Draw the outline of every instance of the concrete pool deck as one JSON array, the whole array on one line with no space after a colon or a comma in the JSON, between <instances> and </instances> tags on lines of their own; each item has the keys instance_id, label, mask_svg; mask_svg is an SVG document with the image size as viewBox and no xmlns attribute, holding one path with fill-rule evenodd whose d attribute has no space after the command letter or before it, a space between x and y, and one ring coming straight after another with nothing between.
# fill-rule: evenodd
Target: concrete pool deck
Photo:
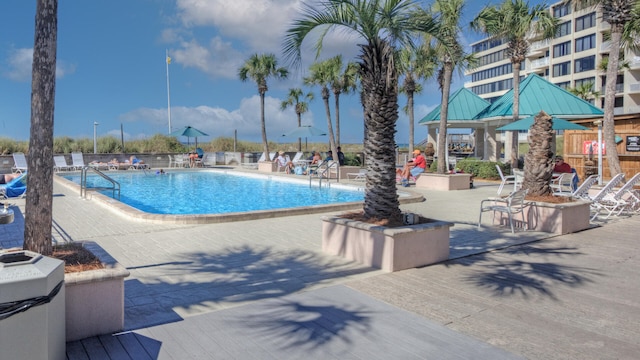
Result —
<instances>
[{"instance_id":1,"label":"concrete pool deck","mask_svg":"<svg viewBox=\"0 0 640 360\"><path fill-rule=\"evenodd\" d=\"M132 273L125 283L125 327L131 331L115 336L97 337L67 344L70 360L110 353L111 358L132 358L143 353L114 356L115 342L126 351L131 351L125 344L136 343L149 358L231 358L238 359L415 358L510 358L581 359L635 358L640 351L640 276L640 251L637 242L638 216L611 219L609 224L574 234L561 236L532 232L509 233L508 229L485 227L480 231L475 230L480 200L495 195L497 183L476 182L476 189L444 192L409 189L425 196L426 202L402 205L403 210L455 223L451 233L451 260L442 264L389 274L320 253L321 214L314 214L207 225L153 224L135 221L79 197L79 193L58 185L54 186L54 240L59 241L91 241L99 245ZM16 200L16 222L0 227L0 247L22 246L23 200Z\"/></svg>"}]
</instances>

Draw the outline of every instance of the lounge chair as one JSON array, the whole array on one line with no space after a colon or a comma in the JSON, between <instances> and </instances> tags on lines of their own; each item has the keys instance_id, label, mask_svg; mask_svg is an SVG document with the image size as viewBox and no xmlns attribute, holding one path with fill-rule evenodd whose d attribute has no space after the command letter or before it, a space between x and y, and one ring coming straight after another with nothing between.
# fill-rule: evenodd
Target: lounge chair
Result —
<instances>
[{"instance_id":1,"label":"lounge chair","mask_svg":"<svg viewBox=\"0 0 640 360\"><path fill-rule=\"evenodd\" d=\"M81 152L73 152L71 153L72 159L72 166L73 166L75 170L80 170L84 167L86 166L84 162L83 153Z\"/></svg>"},{"instance_id":2,"label":"lounge chair","mask_svg":"<svg viewBox=\"0 0 640 360\"><path fill-rule=\"evenodd\" d=\"M571 197L579 199L589 199L589 189L598 181L599 177L598 175L591 175L574 191L569 193L567 192L557 192L552 195L563 196Z\"/></svg>"},{"instance_id":3,"label":"lounge chair","mask_svg":"<svg viewBox=\"0 0 640 360\"><path fill-rule=\"evenodd\" d=\"M72 166L67 164L65 157L62 155L57 155L53 157L54 161L54 171L58 172L61 171L65 171L72 170L75 168Z\"/></svg>"},{"instance_id":4,"label":"lounge chair","mask_svg":"<svg viewBox=\"0 0 640 360\"><path fill-rule=\"evenodd\" d=\"M497 191L498 195L500 195L505 185L511 184L515 184L515 175L511 175L505 176L502 171L500 165L496 164L496 168L498 172L501 179L501 183Z\"/></svg>"},{"instance_id":5,"label":"lounge chair","mask_svg":"<svg viewBox=\"0 0 640 360\"><path fill-rule=\"evenodd\" d=\"M252 168L253 169L257 169L258 167L258 163L262 162L266 160L265 153L263 152L261 156L256 163L244 162L241 165L244 167ZM272 152L271 154L270 152L270 159L273 159L274 155L275 157L276 152Z\"/></svg>"},{"instance_id":6,"label":"lounge chair","mask_svg":"<svg viewBox=\"0 0 640 360\"><path fill-rule=\"evenodd\" d=\"M13 153L14 165L12 168L12 172L17 173L22 173L27 171L27 167L28 167L26 158L24 153L20 152L15 152L17 153Z\"/></svg>"},{"instance_id":7,"label":"lounge chair","mask_svg":"<svg viewBox=\"0 0 640 360\"><path fill-rule=\"evenodd\" d=\"M478 224L478 230L480 230L481 226L482 213L488 211L493 211L495 219L495 212L507 213L511 232L514 233L513 216L516 214L520 213L521 215L525 230L528 228L527 222L525 221L524 214L524 208L530 205L524 200L529 189L522 189L512 192L507 198L494 198L482 200L480 214ZM485 203L490 203L486 205Z\"/></svg>"},{"instance_id":8,"label":"lounge chair","mask_svg":"<svg viewBox=\"0 0 640 360\"><path fill-rule=\"evenodd\" d=\"M596 219L599 214L601 210L608 210L607 219L613 212L616 209L621 205L613 196L614 189L619 183L623 181L624 177L624 173L619 173L612 178L599 192L592 197L589 197L588 200L591 200L591 210L594 214L591 218L592 221Z\"/></svg>"},{"instance_id":9,"label":"lounge chair","mask_svg":"<svg viewBox=\"0 0 640 360\"><path fill-rule=\"evenodd\" d=\"M22 175L16 178L5 184L0 184L0 198L5 199L15 198L19 198L24 197L26 193L27 181L27 173L25 170Z\"/></svg>"},{"instance_id":10,"label":"lounge chair","mask_svg":"<svg viewBox=\"0 0 640 360\"><path fill-rule=\"evenodd\" d=\"M189 164L188 155L184 154L176 154L178 155L174 155L172 166L173 167L182 168Z\"/></svg>"},{"instance_id":11,"label":"lounge chair","mask_svg":"<svg viewBox=\"0 0 640 360\"><path fill-rule=\"evenodd\" d=\"M637 173L621 187L617 191L613 191L605 195L602 200L600 200L598 205L600 208L608 211L607 218L613 214L619 215L625 211L635 211L637 204L636 205L637 199L635 192L634 187L640 180L640 173Z\"/></svg>"},{"instance_id":12,"label":"lounge chair","mask_svg":"<svg viewBox=\"0 0 640 360\"><path fill-rule=\"evenodd\" d=\"M348 180L359 181L365 181L366 179L367 169L362 168L358 173L348 173L346 174Z\"/></svg>"}]
</instances>

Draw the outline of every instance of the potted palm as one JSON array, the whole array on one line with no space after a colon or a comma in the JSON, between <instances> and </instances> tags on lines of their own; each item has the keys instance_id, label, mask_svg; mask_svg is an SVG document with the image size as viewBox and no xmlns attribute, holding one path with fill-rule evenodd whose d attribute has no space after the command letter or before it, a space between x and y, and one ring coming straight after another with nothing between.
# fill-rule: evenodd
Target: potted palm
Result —
<instances>
[{"instance_id":1,"label":"potted palm","mask_svg":"<svg viewBox=\"0 0 640 360\"><path fill-rule=\"evenodd\" d=\"M416 33L436 34L439 28L432 16L422 9L413 1L394 1L388 0L367 2L348 0L340 2L324 2L318 7L306 5L300 19L295 20L287 32L284 44L284 54L295 63L300 63L302 43L310 32L318 28L346 30L360 36L364 43L360 45L359 76L361 80L361 99L363 107L365 130L364 150L367 173L363 211L355 218L340 216L323 218L323 250L390 271L394 271L446 260L449 254L449 229L452 224L439 221L418 221L421 216L406 216L404 223L395 182L395 125L398 118L398 76L394 61L397 46L402 45L415 48L412 35ZM327 31L322 31L315 50L320 51Z\"/></svg>"}]
</instances>

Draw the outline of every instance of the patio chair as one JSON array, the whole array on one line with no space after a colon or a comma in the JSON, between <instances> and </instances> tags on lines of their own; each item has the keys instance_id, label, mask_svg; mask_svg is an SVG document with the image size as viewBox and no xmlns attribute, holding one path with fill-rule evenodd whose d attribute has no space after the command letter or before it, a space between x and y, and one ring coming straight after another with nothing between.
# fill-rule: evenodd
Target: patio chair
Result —
<instances>
[{"instance_id":1,"label":"patio chair","mask_svg":"<svg viewBox=\"0 0 640 360\"><path fill-rule=\"evenodd\" d=\"M585 179L585 180L575 191L571 192L557 192L552 195L571 197L579 199L589 199L589 189L593 187L594 184L598 182L599 176L597 175L592 175Z\"/></svg>"},{"instance_id":2,"label":"patio chair","mask_svg":"<svg viewBox=\"0 0 640 360\"><path fill-rule=\"evenodd\" d=\"M20 152L15 152L17 153L13 153L14 165L12 168L12 172L17 173L22 173L27 171L27 167L28 167L26 158L24 153Z\"/></svg>"},{"instance_id":3,"label":"patio chair","mask_svg":"<svg viewBox=\"0 0 640 360\"><path fill-rule=\"evenodd\" d=\"M0 185L0 199L22 198L26 195L27 179L27 173L25 170L22 175L16 178L5 184Z\"/></svg>"},{"instance_id":4,"label":"patio chair","mask_svg":"<svg viewBox=\"0 0 640 360\"><path fill-rule=\"evenodd\" d=\"M497 212L506 213L508 217L511 232L514 233L513 219L514 215L520 213L525 230L527 230L528 226L524 216L524 209L530 204L524 200L529 189L523 189L512 192L507 198L493 198L482 200L478 225L478 231L481 227L481 221L483 212L492 211L495 220L495 213Z\"/></svg>"},{"instance_id":5,"label":"patio chair","mask_svg":"<svg viewBox=\"0 0 640 360\"><path fill-rule=\"evenodd\" d=\"M573 192L573 188L574 178L577 175L574 173L561 173L556 177L551 180L550 186L553 192L553 195L567 196L571 196Z\"/></svg>"},{"instance_id":6,"label":"patio chair","mask_svg":"<svg viewBox=\"0 0 640 360\"><path fill-rule=\"evenodd\" d=\"M65 157L62 155L57 155L53 157L54 161L54 171L58 172L60 171L64 171L73 170L73 166L67 164Z\"/></svg>"},{"instance_id":7,"label":"patio chair","mask_svg":"<svg viewBox=\"0 0 640 360\"><path fill-rule=\"evenodd\" d=\"M73 152L71 153L72 159L72 166L73 166L75 170L80 170L85 166L86 166L84 162L83 153L81 152Z\"/></svg>"},{"instance_id":8,"label":"patio chair","mask_svg":"<svg viewBox=\"0 0 640 360\"><path fill-rule=\"evenodd\" d=\"M599 214L601 210L606 210L609 212L605 218L607 218L621 205L618 200L617 201L613 195L613 190L619 183L623 181L624 177L624 173L619 173L612 178L600 191L593 196L588 198L588 200L591 200L591 211L595 214L591 217L591 221L595 220Z\"/></svg>"},{"instance_id":9,"label":"patio chair","mask_svg":"<svg viewBox=\"0 0 640 360\"><path fill-rule=\"evenodd\" d=\"M515 179L516 181L515 175L511 175L505 176L502 171L502 169L500 165L496 164L496 168L499 174L501 179L501 183L497 191L498 195L500 195L505 185L514 184L515 184Z\"/></svg>"},{"instance_id":10,"label":"patio chair","mask_svg":"<svg viewBox=\"0 0 640 360\"><path fill-rule=\"evenodd\" d=\"M366 179L367 169L362 168L358 173L348 173L346 174L348 180L359 181L365 181Z\"/></svg>"}]
</instances>

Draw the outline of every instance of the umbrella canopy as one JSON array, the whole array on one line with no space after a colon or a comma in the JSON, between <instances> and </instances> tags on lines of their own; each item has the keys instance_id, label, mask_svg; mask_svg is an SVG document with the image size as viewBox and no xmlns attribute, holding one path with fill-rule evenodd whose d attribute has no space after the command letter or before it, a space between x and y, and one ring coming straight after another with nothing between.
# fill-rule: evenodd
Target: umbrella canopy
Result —
<instances>
[{"instance_id":1,"label":"umbrella canopy","mask_svg":"<svg viewBox=\"0 0 640 360\"><path fill-rule=\"evenodd\" d=\"M174 131L169 135L172 136L184 136L188 137L188 146L189 144L189 138L191 137L195 137L196 141L196 148L197 146L197 137L200 136L207 136L209 135L193 127L189 126L186 126L182 129L181 129Z\"/></svg>"},{"instance_id":2,"label":"umbrella canopy","mask_svg":"<svg viewBox=\"0 0 640 360\"><path fill-rule=\"evenodd\" d=\"M292 137L296 137L300 138L304 137L321 136L325 136L326 132L324 131L309 125L304 125L300 127L298 127L288 133L283 135L283 136Z\"/></svg>"},{"instance_id":3,"label":"umbrella canopy","mask_svg":"<svg viewBox=\"0 0 640 360\"><path fill-rule=\"evenodd\" d=\"M525 131L530 129L534 122L534 116L529 116L531 117L524 118L501 127L500 127L495 130L502 131ZM552 130L588 130L588 128L557 117L552 117Z\"/></svg>"}]
</instances>

